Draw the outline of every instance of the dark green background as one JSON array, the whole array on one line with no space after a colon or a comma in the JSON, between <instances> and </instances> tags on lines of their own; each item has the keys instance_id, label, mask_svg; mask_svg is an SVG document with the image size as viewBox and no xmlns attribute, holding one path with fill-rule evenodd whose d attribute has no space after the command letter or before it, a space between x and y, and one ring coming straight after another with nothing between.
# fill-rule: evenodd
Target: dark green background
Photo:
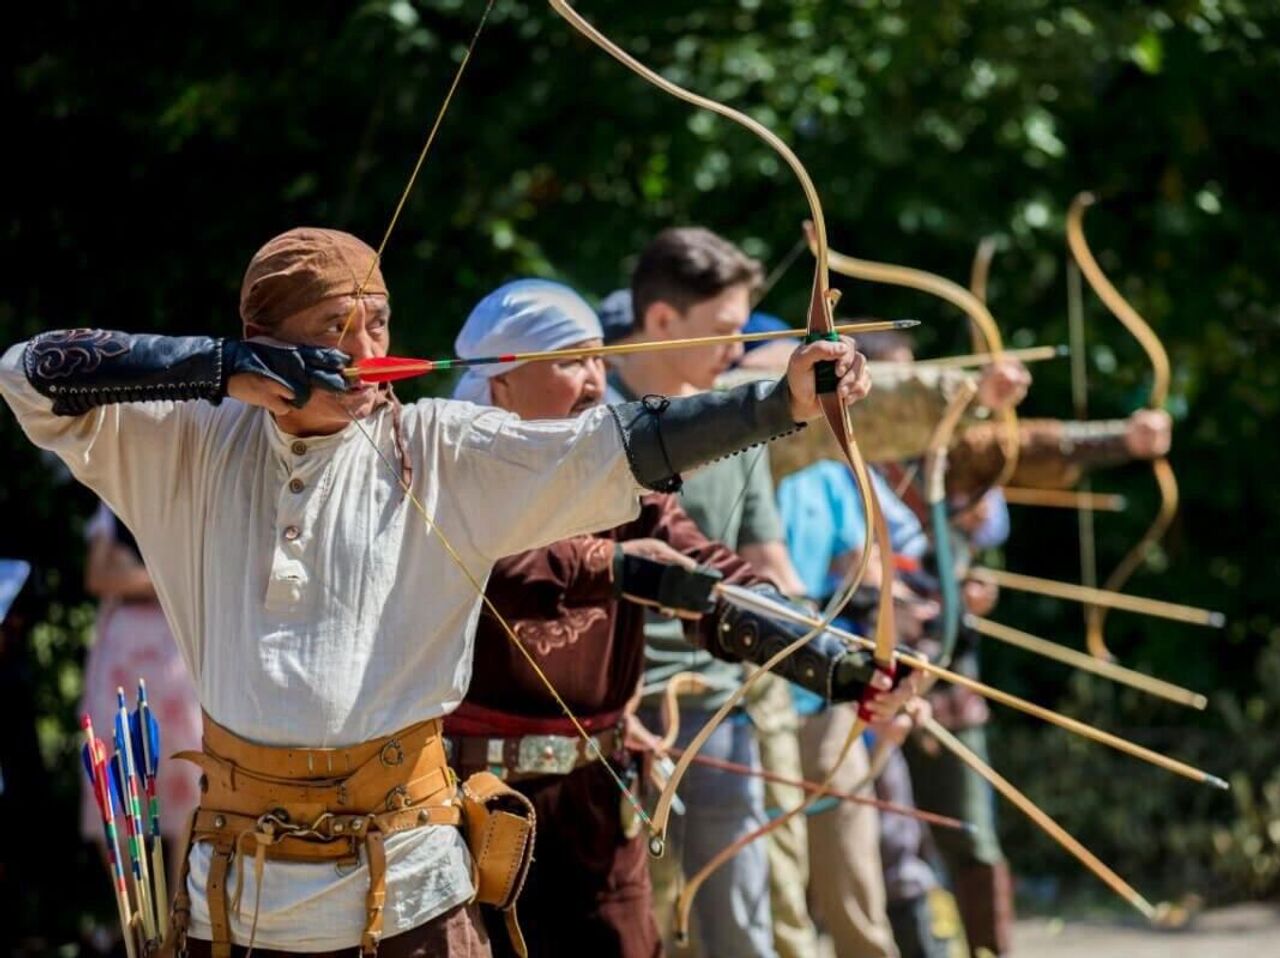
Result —
<instances>
[{"instance_id":1,"label":"dark green background","mask_svg":"<svg viewBox=\"0 0 1280 958\"><path fill-rule=\"evenodd\" d=\"M1000 236L990 301L1011 343L1065 342L1063 211L1075 191L1089 187L1105 197L1087 225L1102 264L1163 337L1174 363L1175 464L1184 499L1178 524L1132 591L1223 609L1231 624L1221 633L1116 614L1109 638L1123 661L1212 694L1204 715L1139 699L1001 647L985 658L992 680L1230 776L1237 791L1226 797L1000 712L994 735L994 763L1152 897L1193 891L1217 899L1274 893L1280 868L1280 777L1276 772L1280 671L1275 464L1280 177L1280 6L1265 0L1166 2L1007 0L598 2L583 7L605 31L672 79L748 110L795 145L823 195L833 247L965 278L976 241ZM324 224L378 239L481 8L480 1L417 3L58 4L4 29L6 130L0 335L9 343L46 328L86 325L172 332L235 332L238 278L250 254L267 237L294 224ZM582 41L541 4L500 0L385 259L400 353L443 356L472 302L502 280L533 273L557 276L598 297L623 282L630 256L659 227L692 221L714 227L771 264L792 248L805 207L799 187L773 154L749 134L664 96ZM84 523L93 501L34 451L4 416L1 555L30 557L40 569L4 647L16 690L34 698L47 773L36 782L6 774L7 802L34 795L50 832L37 857L7 853L3 874L29 902L6 934L45 928L57 941L75 938L82 906L109 901L107 883L75 845L74 707L88 619L80 586ZM1093 298L1088 301L1092 414L1121 415L1143 404L1150 378L1144 355ZM1110 903L1071 861L1010 811L1003 824L1029 900L1057 910L1061 894ZM1073 515L1016 510L1008 567L1078 581ZM847 311L921 317L924 354L968 349L963 320L951 309L917 295L846 282ZM1104 567L1139 537L1158 500L1148 470L1138 466L1099 478L1096 487L1129 495L1131 513L1098 519ZM1043 635L1080 642L1078 608L1010 597L998 616ZM1067 416L1070 405L1066 362L1039 365L1026 412ZM808 269L793 266L764 305L800 323Z\"/></svg>"}]
</instances>

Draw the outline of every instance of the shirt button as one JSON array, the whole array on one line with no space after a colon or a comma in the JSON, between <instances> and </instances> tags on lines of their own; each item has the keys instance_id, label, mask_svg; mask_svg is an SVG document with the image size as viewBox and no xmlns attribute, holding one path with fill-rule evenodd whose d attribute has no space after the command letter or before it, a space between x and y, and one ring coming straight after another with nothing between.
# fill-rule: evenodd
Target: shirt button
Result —
<instances>
[{"instance_id":1,"label":"shirt button","mask_svg":"<svg viewBox=\"0 0 1280 958\"><path fill-rule=\"evenodd\" d=\"M290 491L296 494L302 492L305 487L305 482L301 479L296 477L289 480L288 487Z\"/></svg>"},{"instance_id":2,"label":"shirt button","mask_svg":"<svg viewBox=\"0 0 1280 958\"><path fill-rule=\"evenodd\" d=\"M298 539L301 533L299 527L291 525L287 527L283 530L283 536L286 540L291 541Z\"/></svg>"},{"instance_id":3,"label":"shirt button","mask_svg":"<svg viewBox=\"0 0 1280 958\"><path fill-rule=\"evenodd\" d=\"M304 441L294 441L291 446L291 452L295 455L302 456L306 451L307 447Z\"/></svg>"}]
</instances>

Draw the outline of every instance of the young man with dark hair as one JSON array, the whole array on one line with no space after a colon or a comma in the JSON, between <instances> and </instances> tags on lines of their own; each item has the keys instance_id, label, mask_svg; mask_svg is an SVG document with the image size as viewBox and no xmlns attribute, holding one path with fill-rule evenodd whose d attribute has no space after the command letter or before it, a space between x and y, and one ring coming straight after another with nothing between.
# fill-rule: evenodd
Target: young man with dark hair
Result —
<instances>
[{"instance_id":1,"label":"young man with dark hair","mask_svg":"<svg viewBox=\"0 0 1280 958\"><path fill-rule=\"evenodd\" d=\"M634 327L628 341L651 342L740 332L747 320L763 274L761 265L727 240L702 227L665 229L641 252L630 283ZM705 954L793 957L814 952L817 937L803 897L809 874L804 819L794 818L762 843L751 844L711 876L693 903ZM707 535L726 543L792 596L805 592L787 555L765 449L715 463L687 476L681 493L683 506ZM779 786L696 766L687 775L682 795L688 810L673 830L673 852L654 867L655 897L661 917L668 915L681 871L692 876L721 848L765 822L767 808L797 806L804 796ZM787 684L766 678L735 719L721 726L704 753L741 764L764 765L785 778L801 777L797 721ZM699 671L711 692L683 697L680 713L681 746L703 725L741 679L741 669L689 649L676 625L651 618L648 632L647 705L653 708L672 673ZM651 395L686 396L714 388L717 378L743 356L741 344L723 344L673 352L628 355L616 364L609 382L622 399Z\"/></svg>"}]
</instances>

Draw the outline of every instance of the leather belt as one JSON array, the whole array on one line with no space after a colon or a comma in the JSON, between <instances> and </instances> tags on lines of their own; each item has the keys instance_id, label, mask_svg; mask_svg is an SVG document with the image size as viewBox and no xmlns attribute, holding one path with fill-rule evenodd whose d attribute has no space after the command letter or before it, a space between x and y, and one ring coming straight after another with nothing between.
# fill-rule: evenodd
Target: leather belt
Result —
<instances>
[{"instance_id":1,"label":"leather belt","mask_svg":"<svg viewBox=\"0 0 1280 958\"><path fill-rule=\"evenodd\" d=\"M445 736L445 749L450 762L463 774L476 770L486 770L506 781L520 781L548 775L566 775L605 756L612 755L622 748L624 737L621 725L590 736L589 742L578 736L556 735L528 735L515 737Z\"/></svg>"}]
</instances>

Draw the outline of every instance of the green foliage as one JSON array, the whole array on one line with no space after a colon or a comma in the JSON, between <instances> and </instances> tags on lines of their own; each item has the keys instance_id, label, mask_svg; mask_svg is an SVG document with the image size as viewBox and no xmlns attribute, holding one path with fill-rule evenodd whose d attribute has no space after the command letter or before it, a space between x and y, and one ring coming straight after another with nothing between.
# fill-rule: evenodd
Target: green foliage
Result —
<instances>
[{"instance_id":1,"label":"green foliage","mask_svg":"<svg viewBox=\"0 0 1280 958\"><path fill-rule=\"evenodd\" d=\"M999 237L990 301L1011 343L1065 341L1062 222L1072 195L1089 187L1105 199L1087 223L1100 262L1166 340L1176 372L1170 406L1178 421L1174 463L1183 486L1180 521L1132 589L1224 610L1231 624L1221 635L1114 615L1108 639L1122 661L1211 693L1216 704L1202 717L1113 694L1007 649L987 654L994 680L1235 776L1239 805L1001 714L993 752L999 766L1132 876L1250 895L1275 890L1277 810L1275 677L1280 501L1274 490L1280 312L1274 258L1280 244L1278 7L1268 0L1002 0L722 0L700 4L652 0L642 4L583 2L584 12L622 45L675 81L745 109L791 141L817 181L835 248L965 278L977 239ZM221 3L36 5L23 28L6 31L10 195L0 213L8 280L0 294L0 329L9 343L45 328L84 324L172 332L235 332L238 277L257 244L290 225L320 222L379 239L482 5L479 0L372 0L243 9ZM396 309L397 351L442 356L471 305L495 284L519 274L558 275L596 297L623 283L630 257L657 228L682 221L711 225L771 264L791 250L807 208L791 175L772 152L739 128L663 96L588 45L540 3L500 0L384 259ZM39 675L42 743L64 800L75 793L66 747L80 658L80 525L93 503L5 421L0 442L6 464L0 554L29 556L42 570L47 610L30 640ZM1143 402L1149 377L1142 353L1094 301L1088 316L1093 415L1122 415ZM921 317L924 353L963 348L967 335L956 313L918 294L847 283L846 311ZM1017 513L1009 567L1065 579L1078 579L1072 516ZM1158 500L1147 470L1135 467L1097 482L1129 496L1130 514L1099 518L1100 554L1113 563L1137 537ZM1010 596L1000 617L1041 634L1077 642L1082 631L1077 609ZM1029 412L1063 416L1070 407L1065 364L1039 364ZM1073 866L1006 816L1019 867L1076 876ZM764 306L799 321L807 293L806 269L795 266Z\"/></svg>"}]
</instances>

